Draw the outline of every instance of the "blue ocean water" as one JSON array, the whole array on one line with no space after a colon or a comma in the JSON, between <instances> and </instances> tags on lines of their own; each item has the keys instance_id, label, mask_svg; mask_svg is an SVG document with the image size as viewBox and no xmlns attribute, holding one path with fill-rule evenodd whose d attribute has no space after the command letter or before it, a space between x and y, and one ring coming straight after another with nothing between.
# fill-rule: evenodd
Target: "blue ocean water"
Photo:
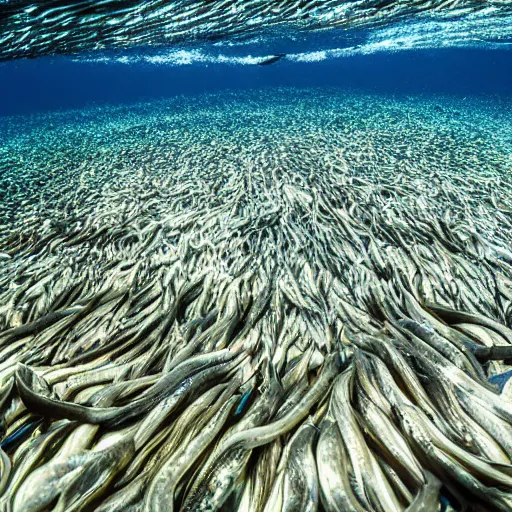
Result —
<instances>
[{"instance_id":1,"label":"blue ocean water","mask_svg":"<svg viewBox=\"0 0 512 512\"><path fill-rule=\"evenodd\" d=\"M208 64L199 62L186 65L150 64L143 62L124 64L113 61L106 63L76 61L68 57L42 57L38 59L0 63L0 115L8 115L82 107L93 104L131 103L143 100L226 90L254 89L279 86L333 86L350 91L358 91L399 94L414 94L493 95L506 101L512 94L512 50L448 48L382 52L328 59L318 62L292 62L286 59L267 66L214 63Z\"/></svg>"}]
</instances>

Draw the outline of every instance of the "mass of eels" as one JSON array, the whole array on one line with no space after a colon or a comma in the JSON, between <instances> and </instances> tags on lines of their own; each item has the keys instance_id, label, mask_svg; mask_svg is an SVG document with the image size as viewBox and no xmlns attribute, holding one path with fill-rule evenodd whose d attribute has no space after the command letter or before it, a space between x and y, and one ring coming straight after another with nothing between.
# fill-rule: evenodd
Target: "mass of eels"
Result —
<instances>
[{"instance_id":1,"label":"mass of eels","mask_svg":"<svg viewBox=\"0 0 512 512\"><path fill-rule=\"evenodd\" d=\"M512 380L512 223L510 107L474 100L391 99L314 91L278 91L196 99L43 116L6 121L1 154L0 303L0 398L2 430L0 457L0 510L16 512L59 511L133 512L194 511L281 512L512 510Z\"/></svg>"}]
</instances>

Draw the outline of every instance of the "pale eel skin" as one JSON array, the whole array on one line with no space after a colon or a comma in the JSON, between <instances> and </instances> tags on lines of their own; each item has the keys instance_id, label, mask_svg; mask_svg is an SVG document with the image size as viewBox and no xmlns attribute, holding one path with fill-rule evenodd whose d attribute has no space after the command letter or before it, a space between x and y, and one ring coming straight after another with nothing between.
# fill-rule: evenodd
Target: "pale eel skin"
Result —
<instances>
[{"instance_id":1,"label":"pale eel skin","mask_svg":"<svg viewBox=\"0 0 512 512\"><path fill-rule=\"evenodd\" d=\"M18 512L68 511L423 512L438 510L512 510L512 405L508 397L512 349L512 136L512 109L492 100L412 97L402 99L321 89L270 89L142 103L132 107L96 107L80 111L9 119L0 128L0 371L0 510Z\"/></svg>"}]
</instances>

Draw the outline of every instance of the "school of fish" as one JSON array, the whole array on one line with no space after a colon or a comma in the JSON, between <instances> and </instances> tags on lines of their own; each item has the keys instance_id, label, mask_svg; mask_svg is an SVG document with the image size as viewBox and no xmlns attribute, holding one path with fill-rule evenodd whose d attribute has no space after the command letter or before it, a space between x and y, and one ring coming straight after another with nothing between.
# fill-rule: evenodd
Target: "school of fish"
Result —
<instances>
[{"instance_id":1,"label":"school of fish","mask_svg":"<svg viewBox=\"0 0 512 512\"><path fill-rule=\"evenodd\" d=\"M215 1L189 0L0 0L0 61L55 55L94 55L104 59L106 52L128 52L124 56L135 56L142 50L156 51L174 49L178 50L219 47L229 52L229 46L257 43L257 54L273 47L279 52L286 52L285 46L308 48L308 38L321 34L328 39L327 47L361 49L367 53L384 49L427 48L457 46L508 47L512 40L512 4L507 0L386 0L219 0Z\"/></svg>"},{"instance_id":2,"label":"school of fish","mask_svg":"<svg viewBox=\"0 0 512 512\"><path fill-rule=\"evenodd\" d=\"M302 90L296 92L268 91L214 100L180 100L129 110L121 107L52 118L13 120L4 131L0 165L0 510L5 512L72 511L120 512L209 511L268 512L425 512L441 510L512 511L512 251L512 221L510 112L481 104L482 116L456 100L396 99Z\"/></svg>"}]
</instances>

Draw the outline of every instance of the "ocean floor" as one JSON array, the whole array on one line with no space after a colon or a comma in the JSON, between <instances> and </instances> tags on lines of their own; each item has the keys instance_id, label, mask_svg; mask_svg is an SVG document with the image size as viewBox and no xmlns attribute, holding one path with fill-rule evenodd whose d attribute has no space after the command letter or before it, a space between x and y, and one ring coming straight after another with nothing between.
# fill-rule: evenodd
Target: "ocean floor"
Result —
<instances>
[{"instance_id":1,"label":"ocean floor","mask_svg":"<svg viewBox=\"0 0 512 512\"><path fill-rule=\"evenodd\" d=\"M323 510L401 510L426 498L459 509L468 504L476 510L512 510L512 477L507 469L512 459L512 392L508 380L512 348L512 103L494 98L362 95L333 89L269 89L171 99L126 106L97 106L84 110L4 118L0 126L0 400L3 426L0 504L15 511L58 510L169 510L258 510L305 510L309 502Z\"/></svg>"}]
</instances>

